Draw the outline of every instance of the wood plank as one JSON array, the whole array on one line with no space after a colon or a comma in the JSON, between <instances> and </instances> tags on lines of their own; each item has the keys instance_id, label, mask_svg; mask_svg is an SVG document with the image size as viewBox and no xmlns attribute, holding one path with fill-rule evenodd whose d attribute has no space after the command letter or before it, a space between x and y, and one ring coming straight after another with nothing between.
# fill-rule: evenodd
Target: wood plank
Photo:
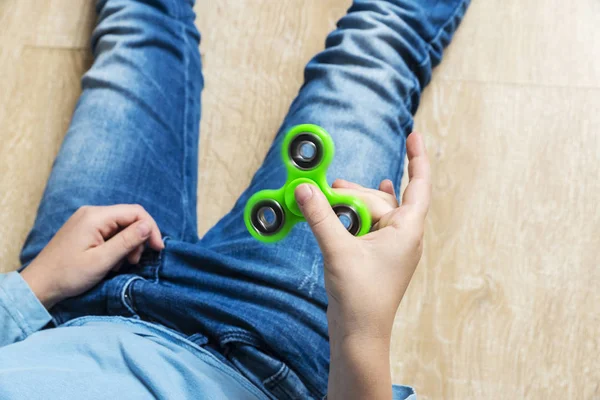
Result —
<instances>
[{"instance_id":1,"label":"wood plank","mask_svg":"<svg viewBox=\"0 0 600 400\"><path fill-rule=\"evenodd\" d=\"M442 76L453 79L492 82L522 83L547 86L590 87L600 87L600 30L598 26L600 19L600 2L596 0L563 1L559 0L481 0L473 2L445 58Z\"/></svg>"},{"instance_id":2,"label":"wood plank","mask_svg":"<svg viewBox=\"0 0 600 400\"><path fill-rule=\"evenodd\" d=\"M78 48L87 48L89 44L89 39L95 20L95 12L94 1L63 0L47 0L43 1L29 0L1 0L0 5L0 44L5 37L13 43L41 47Z\"/></svg>"},{"instance_id":3,"label":"wood plank","mask_svg":"<svg viewBox=\"0 0 600 400\"><path fill-rule=\"evenodd\" d=\"M89 59L86 51L76 50L24 48L17 58L10 62L17 66L6 79L13 84L1 95L3 113L0 113L0 136L2 140L0 147L0 234L1 239L0 244L0 272L11 270L19 266L18 253L32 224L51 167L69 123L71 115L80 92L80 78L89 63Z\"/></svg>"},{"instance_id":4,"label":"wood plank","mask_svg":"<svg viewBox=\"0 0 600 400\"><path fill-rule=\"evenodd\" d=\"M598 256L600 224L598 164L600 157L600 115L595 112L594 101L600 94L600 90L447 82L439 80L425 94L417 120L417 129L426 134L434 172L434 200L427 224L425 254L396 320L393 350L394 380L416 385L421 399L481 398L552 398L587 399L600 397L600 360L594 356L600 348L600 274Z\"/></svg>"}]
</instances>

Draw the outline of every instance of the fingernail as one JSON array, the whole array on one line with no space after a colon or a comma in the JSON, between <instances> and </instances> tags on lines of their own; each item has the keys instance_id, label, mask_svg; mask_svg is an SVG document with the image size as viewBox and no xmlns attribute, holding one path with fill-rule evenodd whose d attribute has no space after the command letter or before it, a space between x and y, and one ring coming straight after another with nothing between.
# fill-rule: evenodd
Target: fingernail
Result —
<instances>
[{"instance_id":1,"label":"fingernail","mask_svg":"<svg viewBox=\"0 0 600 400\"><path fill-rule=\"evenodd\" d=\"M149 225L145 222L143 222L138 225L137 230L140 236L140 237L144 238L149 236L151 231L151 229Z\"/></svg>"},{"instance_id":2,"label":"fingernail","mask_svg":"<svg viewBox=\"0 0 600 400\"><path fill-rule=\"evenodd\" d=\"M295 190L295 194L296 200L299 204L300 205L304 205L313 195L313 191L309 184L300 184Z\"/></svg>"}]
</instances>

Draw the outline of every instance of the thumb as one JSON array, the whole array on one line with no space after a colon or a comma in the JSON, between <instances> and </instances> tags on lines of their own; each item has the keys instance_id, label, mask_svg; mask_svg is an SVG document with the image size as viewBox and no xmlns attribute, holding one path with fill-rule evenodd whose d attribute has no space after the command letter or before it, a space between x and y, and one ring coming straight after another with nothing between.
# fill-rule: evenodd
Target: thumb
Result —
<instances>
[{"instance_id":1,"label":"thumb","mask_svg":"<svg viewBox=\"0 0 600 400\"><path fill-rule=\"evenodd\" d=\"M342 224L324 195L316 186L308 184L301 184L295 190L295 198L300 209L312 230L318 242L321 249L324 253L332 249L343 239L347 237L348 233Z\"/></svg>"},{"instance_id":2,"label":"thumb","mask_svg":"<svg viewBox=\"0 0 600 400\"><path fill-rule=\"evenodd\" d=\"M97 249L103 253L103 259L112 267L122 260L139 246L149 239L152 232L151 225L145 221L139 221L133 224L132 224L111 238Z\"/></svg>"}]
</instances>

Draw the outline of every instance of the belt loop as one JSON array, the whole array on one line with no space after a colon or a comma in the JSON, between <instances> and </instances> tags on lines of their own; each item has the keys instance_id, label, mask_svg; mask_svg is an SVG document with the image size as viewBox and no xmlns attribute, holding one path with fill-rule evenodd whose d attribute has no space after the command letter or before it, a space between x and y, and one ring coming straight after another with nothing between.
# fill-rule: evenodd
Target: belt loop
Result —
<instances>
[{"instance_id":1,"label":"belt loop","mask_svg":"<svg viewBox=\"0 0 600 400\"><path fill-rule=\"evenodd\" d=\"M127 274L118 276L109 281L109 286L107 289L107 293L106 306L108 315L114 315L128 317L134 317L139 318L136 311L132 305L131 293L130 288L132 283L137 280L142 278L136 275Z\"/></svg>"}]
</instances>

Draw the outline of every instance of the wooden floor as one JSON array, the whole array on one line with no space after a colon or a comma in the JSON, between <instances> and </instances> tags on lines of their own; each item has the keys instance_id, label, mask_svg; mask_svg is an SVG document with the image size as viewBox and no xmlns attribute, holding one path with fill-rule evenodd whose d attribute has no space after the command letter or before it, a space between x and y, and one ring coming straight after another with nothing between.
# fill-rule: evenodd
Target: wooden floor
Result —
<instances>
[{"instance_id":1,"label":"wooden floor","mask_svg":"<svg viewBox=\"0 0 600 400\"><path fill-rule=\"evenodd\" d=\"M397 316L392 358L394 381L413 385L424 399L600 399L600 28L600 3L596 0L475 0L422 101L415 128L425 134L434 167L434 203L427 223L425 255ZM349 0L199 0L197 23L203 33L202 51L207 84L204 94L200 169L199 218L201 234L227 212L258 166L301 81L303 64L323 46L325 36L349 5ZM0 272L18 267L18 251L32 222L46 180L79 93L79 79L91 62L87 46L95 15L90 1L62 0L0 0ZM235 140L241 128L259 144L250 158Z\"/></svg>"}]
</instances>

